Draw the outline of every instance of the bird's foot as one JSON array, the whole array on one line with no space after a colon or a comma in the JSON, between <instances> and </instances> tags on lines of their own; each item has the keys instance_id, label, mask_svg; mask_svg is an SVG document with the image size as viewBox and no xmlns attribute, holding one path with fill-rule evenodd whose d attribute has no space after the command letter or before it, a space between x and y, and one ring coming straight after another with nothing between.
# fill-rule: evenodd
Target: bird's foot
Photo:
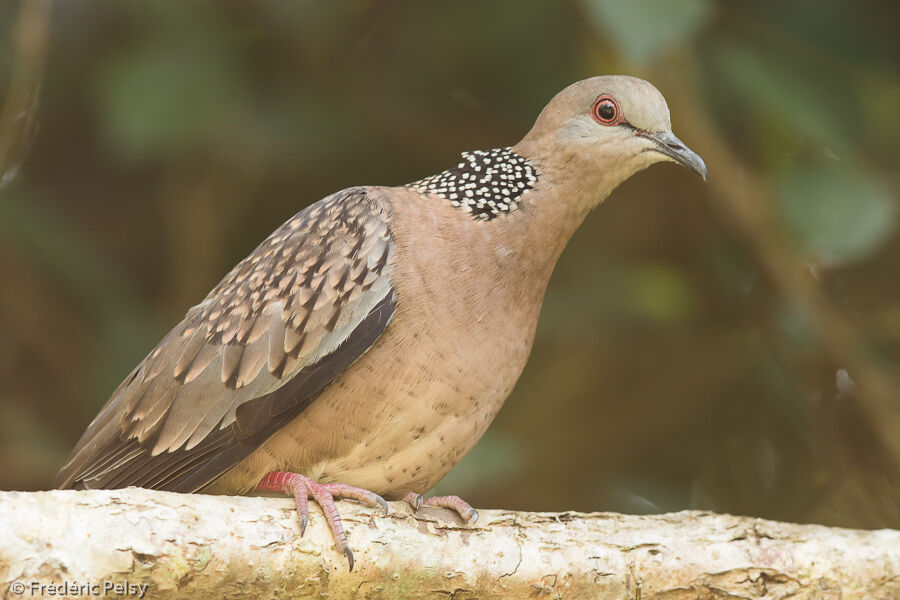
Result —
<instances>
[{"instance_id":1,"label":"bird's foot","mask_svg":"<svg viewBox=\"0 0 900 600\"><path fill-rule=\"evenodd\" d=\"M281 471L271 471L259 483L256 489L260 491L277 492L293 495L297 507L301 538L304 534L308 520L308 500L310 496L321 507L335 539L336 551L346 554L351 572L354 565L354 559L339 515L334 502L336 498L352 499L372 508L379 506L383 508L385 517L388 513L388 505L382 497L368 490L340 483L321 484L301 474Z\"/></svg>"},{"instance_id":2,"label":"bird's foot","mask_svg":"<svg viewBox=\"0 0 900 600\"><path fill-rule=\"evenodd\" d=\"M464 522L474 525L478 518L478 512L469 504L457 496L436 496L424 499L422 495L411 492L403 499L416 511L423 506L428 506L439 507L449 509L455 512L462 518Z\"/></svg>"}]
</instances>

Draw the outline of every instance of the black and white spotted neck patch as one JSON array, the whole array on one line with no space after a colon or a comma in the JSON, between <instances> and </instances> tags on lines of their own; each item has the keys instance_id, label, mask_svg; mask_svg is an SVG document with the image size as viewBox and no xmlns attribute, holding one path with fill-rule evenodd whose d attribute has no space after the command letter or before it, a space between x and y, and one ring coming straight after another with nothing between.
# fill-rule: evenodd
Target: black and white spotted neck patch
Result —
<instances>
[{"instance_id":1,"label":"black and white spotted neck patch","mask_svg":"<svg viewBox=\"0 0 900 600\"><path fill-rule=\"evenodd\" d=\"M538 177L537 171L527 159L513 152L508 147L483 151L466 152L462 154L463 161L453 168L407 185L421 193L431 193L450 201L453 206L461 208L477 219L489 220L518 208L518 197L534 187Z\"/></svg>"}]
</instances>

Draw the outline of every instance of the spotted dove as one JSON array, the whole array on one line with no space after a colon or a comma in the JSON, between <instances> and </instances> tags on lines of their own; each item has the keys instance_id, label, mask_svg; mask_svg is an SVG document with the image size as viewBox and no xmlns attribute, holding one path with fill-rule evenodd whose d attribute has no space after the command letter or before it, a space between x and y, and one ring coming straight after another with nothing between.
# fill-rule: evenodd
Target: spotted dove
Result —
<instances>
[{"instance_id":1,"label":"spotted dove","mask_svg":"<svg viewBox=\"0 0 900 600\"><path fill-rule=\"evenodd\" d=\"M576 82L551 100L527 135L513 147L464 153L458 166L401 187L351 187L316 202L289 219L231 271L129 374L87 429L53 483L60 488L113 488L133 486L172 491L241 494L256 491L283 492L295 496L302 529L306 525L309 496L322 507L335 536L337 549L353 560L333 499L348 498L388 509L381 497L406 499L418 508L425 493L474 446L512 390L528 359L546 286L559 255L584 218L626 178L658 161L673 160L706 177L704 161L672 134L666 101L651 84L631 77L607 76ZM460 498L429 498L425 503L455 509L464 519L473 520L478 514Z\"/></svg>"}]
</instances>

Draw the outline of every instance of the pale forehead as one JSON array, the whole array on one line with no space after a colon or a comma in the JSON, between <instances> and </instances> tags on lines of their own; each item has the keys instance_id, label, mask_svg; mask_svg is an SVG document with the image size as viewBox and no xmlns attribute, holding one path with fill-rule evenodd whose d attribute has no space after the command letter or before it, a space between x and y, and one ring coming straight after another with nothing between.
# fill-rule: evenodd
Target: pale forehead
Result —
<instances>
[{"instance_id":1,"label":"pale forehead","mask_svg":"<svg viewBox=\"0 0 900 600\"><path fill-rule=\"evenodd\" d=\"M628 76L599 76L580 81L564 89L551 104L556 104L560 99L561 109L573 112L572 116L588 111L591 105L598 96L607 94L615 98L623 112L626 120L635 127L651 131L670 130L671 126L669 111L665 100L660 92L651 84L644 80Z\"/></svg>"}]
</instances>

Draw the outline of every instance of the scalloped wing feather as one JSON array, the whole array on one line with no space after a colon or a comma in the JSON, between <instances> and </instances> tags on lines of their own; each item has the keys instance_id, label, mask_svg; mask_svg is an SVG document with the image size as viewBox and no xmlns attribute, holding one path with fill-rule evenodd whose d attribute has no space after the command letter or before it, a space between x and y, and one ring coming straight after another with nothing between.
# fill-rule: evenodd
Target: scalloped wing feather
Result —
<instances>
[{"instance_id":1,"label":"scalloped wing feather","mask_svg":"<svg viewBox=\"0 0 900 600\"><path fill-rule=\"evenodd\" d=\"M390 258L394 247L384 206L362 187L338 192L305 209L281 226L236 267L174 328L118 388L80 440L54 484L60 487L117 487L128 485L173 489L209 483L262 443L294 408L298 412L375 342L393 316L395 298L390 276ZM280 415L264 414L277 406Z\"/></svg>"}]
</instances>

